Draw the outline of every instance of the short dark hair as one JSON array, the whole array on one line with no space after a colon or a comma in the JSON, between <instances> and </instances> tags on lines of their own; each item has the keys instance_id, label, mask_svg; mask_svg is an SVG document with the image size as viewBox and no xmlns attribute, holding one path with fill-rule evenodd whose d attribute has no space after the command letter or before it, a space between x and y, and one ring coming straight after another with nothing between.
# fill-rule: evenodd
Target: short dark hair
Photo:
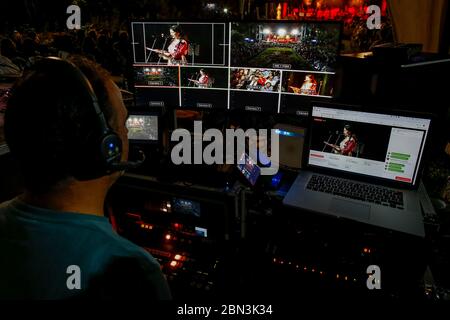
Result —
<instances>
[{"instance_id":1,"label":"short dark hair","mask_svg":"<svg viewBox=\"0 0 450 320\"><path fill-rule=\"evenodd\" d=\"M91 149L95 147L92 142L98 135L98 120L91 102L87 97L79 83L77 78L68 76L54 68L49 70L41 69L28 72L13 86L5 115L5 137L12 154L20 167L25 188L36 193L42 193L47 192L61 183L74 176L77 171L89 169L93 162ZM74 56L68 59L77 66L89 80L97 96L100 105L108 122L114 129L114 111L110 104L108 88L109 74L97 64L83 57Z\"/></svg>"}]
</instances>

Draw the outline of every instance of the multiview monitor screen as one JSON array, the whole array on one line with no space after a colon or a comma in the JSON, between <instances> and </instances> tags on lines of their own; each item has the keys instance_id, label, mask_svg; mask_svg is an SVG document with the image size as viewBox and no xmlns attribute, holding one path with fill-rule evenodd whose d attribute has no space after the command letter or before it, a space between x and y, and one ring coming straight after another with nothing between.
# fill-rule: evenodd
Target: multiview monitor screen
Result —
<instances>
[{"instance_id":1,"label":"multiview monitor screen","mask_svg":"<svg viewBox=\"0 0 450 320\"><path fill-rule=\"evenodd\" d=\"M306 97L310 97L327 99L333 97L336 61L339 51L341 24L336 22L284 22L234 22L230 23L184 22L133 22L132 27L135 82L139 107L156 106L222 109L242 109L252 111L284 112L286 105L303 105Z\"/></svg>"}]
</instances>

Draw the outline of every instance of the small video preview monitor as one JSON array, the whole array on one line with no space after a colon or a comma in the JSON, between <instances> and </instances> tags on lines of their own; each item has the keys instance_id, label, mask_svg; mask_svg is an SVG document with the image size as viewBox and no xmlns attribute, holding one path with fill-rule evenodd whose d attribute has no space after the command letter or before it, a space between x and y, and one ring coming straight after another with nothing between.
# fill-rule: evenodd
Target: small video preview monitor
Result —
<instances>
[{"instance_id":1,"label":"small video preview monitor","mask_svg":"<svg viewBox=\"0 0 450 320\"><path fill-rule=\"evenodd\" d=\"M159 140L159 134L158 117L157 115L143 114L130 114L127 120L126 125L128 132L128 138L130 142L145 143L157 143Z\"/></svg>"}]
</instances>

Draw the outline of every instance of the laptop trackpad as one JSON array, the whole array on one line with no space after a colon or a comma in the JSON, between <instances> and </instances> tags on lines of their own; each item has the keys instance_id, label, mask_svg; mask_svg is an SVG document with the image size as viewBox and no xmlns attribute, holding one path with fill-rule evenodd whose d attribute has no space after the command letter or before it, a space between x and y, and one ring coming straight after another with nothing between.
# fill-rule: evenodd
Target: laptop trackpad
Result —
<instances>
[{"instance_id":1,"label":"laptop trackpad","mask_svg":"<svg viewBox=\"0 0 450 320\"><path fill-rule=\"evenodd\" d=\"M333 198L330 203L330 211L334 212L340 216L356 220L369 220L370 216L370 206L349 201L342 199L337 198Z\"/></svg>"}]
</instances>

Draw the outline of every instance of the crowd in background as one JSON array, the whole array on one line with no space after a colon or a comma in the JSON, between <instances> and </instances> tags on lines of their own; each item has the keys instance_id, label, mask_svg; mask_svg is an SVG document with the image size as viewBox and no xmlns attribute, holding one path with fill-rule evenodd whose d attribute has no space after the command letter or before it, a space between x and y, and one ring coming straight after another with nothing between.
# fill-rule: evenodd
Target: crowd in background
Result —
<instances>
[{"instance_id":1,"label":"crowd in background","mask_svg":"<svg viewBox=\"0 0 450 320\"><path fill-rule=\"evenodd\" d=\"M54 32L38 33L33 30L23 31L14 31L10 34L4 35L0 35L0 76L19 76L24 69L31 66L38 56L58 56L64 58L71 54L80 54L87 57L101 65L113 75L128 77L132 66L131 41L127 31L114 31L92 28L63 32Z\"/></svg>"},{"instance_id":2,"label":"crowd in background","mask_svg":"<svg viewBox=\"0 0 450 320\"><path fill-rule=\"evenodd\" d=\"M295 43L282 44L273 42L259 41L249 42L244 40L239 43L240 44L232 47L232 59L234 65L248 65L247 61L252 58L256 57L267 49L270 48L283 47L292 49L309 64L309 69L320 71L329 71L330 66L334 65L338 48L336 46L337 42L333 43L327 40L322 41L316 45L310 45L310 39L305 39Z\"/></svg>"},{"instance_id":3,"label":"crowd in background","mask_svg":"<svg viewBox=\"0 0 450 320\"><path fill-rule=\"evenodd\" d=\"M278 91L279 89L280 71L271 70L253 69L237 69L232 71L231 80L231 89L238 89L254 91L264 91L269 92Z\"/></svg>"}]
</instances>

